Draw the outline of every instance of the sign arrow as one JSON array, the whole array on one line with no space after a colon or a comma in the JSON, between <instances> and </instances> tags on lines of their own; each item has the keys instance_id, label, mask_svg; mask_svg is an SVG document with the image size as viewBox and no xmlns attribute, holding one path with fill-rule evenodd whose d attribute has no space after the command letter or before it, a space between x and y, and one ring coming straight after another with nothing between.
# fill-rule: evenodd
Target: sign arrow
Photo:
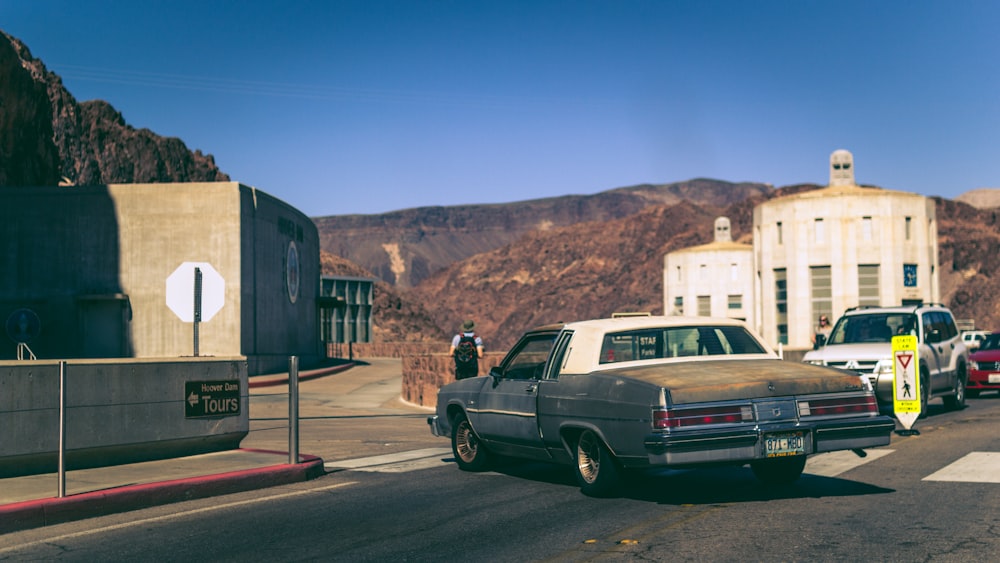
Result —
<instances>
[{"instance_id":1,"label":"sign arrow","mask_svg":"<svg viewBox=\"0 0 1000 563\"><path fill-rule=\"evenodd\" d=\"M192 392L189 396L187 400L191 407L193 407L198 404L199 400L198 396L196 393Z\"/></svg>"}]
</instances>

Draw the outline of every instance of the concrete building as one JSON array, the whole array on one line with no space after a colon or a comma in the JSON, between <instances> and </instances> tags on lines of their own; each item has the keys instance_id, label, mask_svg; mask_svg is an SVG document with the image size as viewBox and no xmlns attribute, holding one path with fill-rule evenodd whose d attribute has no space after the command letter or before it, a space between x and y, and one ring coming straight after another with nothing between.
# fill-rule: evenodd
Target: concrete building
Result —
<instances>
[{"instance_id":1,"label":"concrete building","mask_svg":"<svg viewBox=\"0 0 1000 563\"><path fill-rule=\"evenodd\" d=\"M837 150L830 157L830 185L821 189L773 199L757 206L753 213L753 246L737 245L720 236L720 220L716 220L716 242L670 253L665 258L664 281L664 310L676 314L724 316L744 318L772 345L792 349L808 349L818 316L826 313L834 322L846 308L869 305L881 306L940 301L936 213L933 200L917 194L858 186L855 181L853 156L847 150ZM736 307L742 291L742 312ZM744 263L751 276L744 276Z\"/></svg>"},{"instance_id":2,"label":"concrete building","mask_svg":"<svg viewBox=\"0 0 1000 563\"><path fill-rule=\"evenodd\" d=\"M820 314L828 314L833 322L846 308L858 306L881 306L940 301L936 213L933 200L917 194L858 186L855 182L853 156L847 150L837 150L830 157L830 184L823 189L777 198L761 204L754 209L754 259L757 270L756 297L758 329L769 342L797 349L810 348L813 329Z\"/></svg>"},{"instance_id":3,"label":"concrete building","mask_svg":"<svg viewBox=\"0 0 1000 563\"><path fill-rule=\"evenodd\" d=\"M720 217L715 220L714 242L669 253L665 256L664 275L664 311L679 315L708 316L738 318L755 325L753 246L732 241L731 224L728 218Z\"/></svg>"},{"instance_id":4,"label":"concrete building","mask_svg":"<svg viewBox=\"0 0 1000 563\"><path fill-rule=\"evenodd\" d=\"M313 222L298 210L252 187L232 182L17 188L0 188L0 319L5 319L9 345L0 347L0 359L13 359L26 354L42 359L99 358L155 358L195 356L246 356L249 375L287 369L289 355L298 355L304 365L325 355L320 342L318 297L320 276L318 232ZM201 310L196 312L196 289L200 287Z\"/></svg>"}]
</instances>

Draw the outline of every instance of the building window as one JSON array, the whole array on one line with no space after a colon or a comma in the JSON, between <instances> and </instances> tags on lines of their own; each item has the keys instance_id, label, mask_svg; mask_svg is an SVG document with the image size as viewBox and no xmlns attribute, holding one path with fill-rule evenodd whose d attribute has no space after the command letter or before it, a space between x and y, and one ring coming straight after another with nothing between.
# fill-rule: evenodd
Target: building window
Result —
<instances>
[{"instance_id":1,"label":"building window","mask_svg":"<svg viewBox=\"0 0 1000 563\"><path fill-rule=\"evenodd\" d=\"M817 321L821 315L832 316L832 279L830 266L814 266L810 268L811 286L811 300L813 316L813 321Z\"/></svg>"},{"instance_id":2,"label":"building window","mask_svg":"<svg viewBox=\"0 0 1000 563\"><path fill-rule=\"evenodd\" d=\"M787 274L786 269L774 269L775 285L776 325L778 338L778 342L782 344L788 344L787 315Z\"/></svg>"},{"instance_id":3,"label":"building window","mask_svg":"<svg viewBox=\"0 0 1000 563\"><path fill-rule=\"evenodd\" d=\"M698 308L698 316L711 316L711 309L710 296L697 296Z\"/></svg>"},{"instance_id":4,"label":"building window","mask_svg":"<svg viewBox=\"0 0 1000 563\"><path fill-rule=\"evenodd\" d=\"M815 243L819 244L823 244L825 241L825 226L824 222L822 218L816 218L814 224L814 237Z\"/></svg>"},{"instance_id":5,"label":"building window","mask_svg":"<svg viewBox=\"0 0 1000 563\"><path fill-rule=\"evenodd\" d=\"M904 264L903 267L904 287L917 287L917 264Z\"/></svg>"},{"instance_id":6,"label":"building window","mask_svg":"<svg viewBox=\"0 0 1000 563\"><path fill-rule=\"evenodd\" d=\"M911 240L911 233L912 217L905 217L905 240Z\"/></svg>"},{"instance_id":7,"label":"building window","mask_svg":"<svg viewBox=\"0 0 1000 563\"><path fill-rule=\"evenodd\" d=\"M777 244L782 246L783 242L782 222L777 222L776 227L777 227L776 232L777 230Z\"/></svg>"},{"instance_id":8,"label":"building window","mask_svg":"<svg viewBox=\"0 0 1000 563\"><path fill-rule=\"evenodd\" d=\"M741 310L743 306L742 305L742 295L728 295L728 309L733 310Z\"/></svg>"},{"instance_id":9,"label":"building window","mask_svg":"<svg viewBox=\"0 0 1000 563\"><path fill-rule=\"evenodd\" d=\"M684 315L684 300L682 296L678 296L674 298L674 315Z\"/></svg>"},{"instance_id":10,"label":"building window","mask_svg":"<svg viewBox=\"0 0 1000 563\"><path fill-rule=\"evenodd\" d=\"M734 263L732 264L731 265L731 281L738 281L739 279L739 274L738 265Z\"/></svg>"},{"instance_id":11,"label":"building window","mask_svg":"<svg viewBox=\"0 0 1000 563\"><path fill-rule=\"evenodd\" d=\"M859 306L880 306L880 285L879 281L880 273L880 265L858 265Z\"/></svg>"},{"instance_id":12,"label":"building window","mask_svg":"<svg viewBox=\"0 0 1000 563\"><path fill-rule=\"evenodd\" d=\"M870 216L862 217L862 237L864 241L869 242L872 240L872 219Z\"/></svg>"}]
</instances>

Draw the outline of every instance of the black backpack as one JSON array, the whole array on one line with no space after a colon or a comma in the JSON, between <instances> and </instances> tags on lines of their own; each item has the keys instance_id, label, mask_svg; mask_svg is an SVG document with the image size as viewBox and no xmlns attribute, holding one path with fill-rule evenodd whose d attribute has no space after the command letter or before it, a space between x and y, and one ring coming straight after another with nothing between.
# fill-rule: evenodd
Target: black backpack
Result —
<instances>
[{"instance_id":1,"label":"black backpack","mask_svg":"<svg viewBox=\"0 0 1000 563\"><path fill-rule=\"evenodd\" d=\"M470 368L478 366L478 358L476 342L476 338L474 334L470 336L463 334L460 339L455 349L454 355L455 359L456 367L460 369L465 368Z\"/></svg>"}]
</instances>

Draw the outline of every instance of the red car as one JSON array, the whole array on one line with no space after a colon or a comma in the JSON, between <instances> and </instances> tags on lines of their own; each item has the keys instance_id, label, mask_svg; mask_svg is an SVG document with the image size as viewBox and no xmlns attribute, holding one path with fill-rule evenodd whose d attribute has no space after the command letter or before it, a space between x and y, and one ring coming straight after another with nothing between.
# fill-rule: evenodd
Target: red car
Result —
<instances>
[{"instance_id":1,"label":"red car","mask_svg":"<svg viewBox=\"0 0 1000 563\"><path fill-rule=\"evenodd\" d=\"M977 397L981 391L994 390L1000 391L1000 333L991 333L981 342L979 347L970 355L970 366L967 385L967 396L972 397Z\"/></svg>"}]
</instances>

